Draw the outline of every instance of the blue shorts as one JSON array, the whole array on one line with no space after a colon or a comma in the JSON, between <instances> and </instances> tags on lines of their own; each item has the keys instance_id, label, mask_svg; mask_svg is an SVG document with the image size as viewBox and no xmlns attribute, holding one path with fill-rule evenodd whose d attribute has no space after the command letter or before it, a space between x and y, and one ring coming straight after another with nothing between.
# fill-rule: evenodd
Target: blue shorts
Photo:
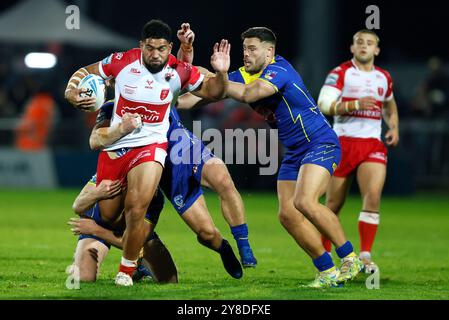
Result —
<instances>
[{"instance_id":1,"label":"blue shorts","mask_svg":"<svg viewBox=\"0 0 449 320\"><path fill-rule=\"evenodd\" d=\"M331 128L327 127L323 127L322 129L312 135L312 143L296 148L287 148L287 149L280 167L277 180L297 180L300 167L304 164L313 164L321 166L328 170L331 175L332 176L341 159L341 147L337 136Z\"/></svg>"},{"instance_id":2,"label":"blue shorts","mask_svg":"<svg viewBox=\"0 0 449 320\"><path fill-rule=\"evenodd\" d=\"M156 193L150 204L144 219L155 226L158 223L159 217L164 205L164 197L161 191L157 189ZM92 208L85 212L84 217L92 219L100 226L108 230L115 231L111 226L102 219L98 203L96 203ZM102 239L92 235L80 235L77 241L88 238L95 239L103 244L109 248L112 246ZM121 234L124 230L120 230Z\"/></svg>"},{"instance_id":3,"label":"blue shorts","mask_svg":"<svg viewBox=\"0 0 449 320\"><path fill-rule=\"evenodd\" d=\"M159 185L165 195L170 201L177 212L181 215L192 206L195 201L203 194L201 183L202 170L205 163L212 158L216 156L206 147L202 141L189 132L194 141L193 145L186 145L182 150L182 157L185 161L181 163L173 163L172 155L170 151L173 147L169 147L169 154L166 159L165 166ZM178 145L176 149L181 150ZM202 155L200 158L198 154Z\"/></svg>"}]
</instances>

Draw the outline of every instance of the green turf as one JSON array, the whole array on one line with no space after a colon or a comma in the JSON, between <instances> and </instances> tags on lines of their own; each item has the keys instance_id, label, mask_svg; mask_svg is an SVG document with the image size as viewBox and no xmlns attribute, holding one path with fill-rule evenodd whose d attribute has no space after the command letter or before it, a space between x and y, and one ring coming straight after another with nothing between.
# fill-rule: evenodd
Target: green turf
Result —
<instances>
[{"instance_id":1,"label":"green turf","mask_svg":"<svg viewBox=\"0 0 449 320\"><path fill-rule=\"evenodd\" d=\"M70 206L78 190L40 191L0 190L0 299L249 299L253 300L278 299L449 299L449 203L447 195L419 195L409 198L383 198L381 224L373 253L381 268L380 289L371 291L366 288L364 275L342 288L326 290L315 290L300 288L299 284L306 284L314 278L314 269L309 258L299 249L277 221L277 201L275 194L246 193L242 195L245 202L252 246L259 263L257 269L245 270L242 280L234 280L227 275L217 254L199 245L196 238L168 204L162 215L158 228L160 236L170 250L178 268L180 284L160 285L152 283L140 283L131 288L116 288L113 283L121 253L116 249L112 249L104 264L98 281L94 284L81 284L81 290L68 290L65 286L66 275L65 270L71 263L76 240L65 223L72 215ZM357 222L360 200L356 197L350 197L345 206L342 217L342 223L349 238L358 248ZM214 194L207 194L206 198L216 225L235 248L235 243L220 213L218 199Z\"/></svg>"}]
</instances>

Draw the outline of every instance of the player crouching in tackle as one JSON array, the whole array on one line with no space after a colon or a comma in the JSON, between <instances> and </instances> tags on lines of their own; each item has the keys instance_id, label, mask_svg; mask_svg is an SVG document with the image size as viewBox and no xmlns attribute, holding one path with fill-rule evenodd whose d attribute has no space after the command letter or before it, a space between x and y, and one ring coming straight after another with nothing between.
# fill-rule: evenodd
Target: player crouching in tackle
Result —
<instances>
[{"instance_id":1,"label":"player crouching in tackle","mask_svg":"<svg viewBox=\"0 0 449 320\"><path fill-rule=\"evenodd\" d=\"M145 213L154 195L161 176L166 155L169 108L173 100L181 90L189 91L200 97L218 99L224 96L230 59L223 43L215 44L211 64L216 72L216 76L203 83L204 78L194 66L180 61L172 55L171 28L160 20L152 20L144 26L139 47L123 53L114 53L100 62L95 63L78 70L69 81L65 95L67 100L78 109L87 110L95 103L92 99L80 98L81 91L75 88L80 80L88 74L95 74L107 79L115 78L115 101L112 124L120 123L124 112L138 113L142 120L142 127L121 138L100 153L97 170L97 185L103 180L119 180L128 186L124 202L126 225L126 231L123 238L123 254L115 283L121 286L129 286L133 284L131 276L136 268L139 254L145 239L145 230L144 219ZM120 197L99 201L101 211L116 211L119 206Z\"/></svg>"},{"instance_id":2,"label":"player crouching in tackle","mask_svg":"<svg viewBox=\"0 0 449 320\"><path fill-rule=\"evenodd\" d=\"M211 162L215 165L214 156L193 134L183 127L174 107L170 111L170 125L167 135L169 139L167 152L171 155L165 159L165 167L159 184L160 188L168 198L179 215L183 220L195 233L199 242L203 245L219 253L226 271L233 277L238 279L243 276L242 268L230 245L221 235L219 231L215 226L207 208L201 185L202 178L207 175L205 165ZM109 126L114 106L113 101L108 101L101 108L97 116L96 123L89 138L89 142L92 149L103 149L101 141L110 144L127 134L137 129L137 122L134 114L124 114L122 122L118 125ZM190 157L196 156L202 160L196 164ZM179 154L175 150L182 150L182 155L188 157L178 158ZM171 160L182 160L179 164ZM216 176L220 173L215 170Z\"/></svg>"},{"instance_id":3,"label":"player crouching in tackle","mask_svg":"<svg viewBox=\"0 0 449 320\"><path fill-rule=\"evenodd\" d=\"M74 256L74 266L79 270L72 272L78 272L79 280L89 282L96 281L102 264L112 245L120 249L124 246L122 240L125 227L123 214L116 217L111 216L109 212L101 212L98 204L100 200L114 197L121 194L123 197L120 181L104 180L96 187L96 175L87 183L74 201L73 209L82 219L71 218L69 223L72 227L72 232L79 237ZM169 252L154 230L164 205L164 199L162 193L158 190L147 211L145 218L145 243L141 251L138 268L133 275L133 280L136 281L145 276L149 276L157 282L164 283L178 283L177 269Z\"/></svg>"}]
</instances>

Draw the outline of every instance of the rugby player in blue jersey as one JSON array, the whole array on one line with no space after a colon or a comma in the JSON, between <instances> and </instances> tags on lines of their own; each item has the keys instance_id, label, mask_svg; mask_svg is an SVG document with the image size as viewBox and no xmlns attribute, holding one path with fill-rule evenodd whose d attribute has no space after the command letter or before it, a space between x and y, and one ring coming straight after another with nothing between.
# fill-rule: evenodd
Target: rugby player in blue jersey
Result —
<instances>
[{"instance_id":1,"label":"rugby player in blue jersey","mask_svg":"<svg viewBox=\"0 0 449 320\"><path fill-rule=\"evenodd\" d=\"M275 54L276 36L270 29L263 27L254 27L242 33L244 66L229 74L229 80L227 96L241 102L248 103L254 110L263 115L271 127L278 130L279 138L286 150L278 175L277 189L279 202L279 218L282 225L311 258L318 271L317 277L309 286L314 288L333 287L352 279L361 271L362 263L354 252L352 244L347 240L340 223L333 212L319 202L320 196L324 194L331 177L339 163L341 152L338 138L308 92L300 76L290 63L280 56ZM342 260L342 265L338 270L321 243L320 232L335 244L337 254ZM178 107L189 108L198 103L204 104L200 99L188 94L178 98Z\"/></svg>"},{"instance_id":2,"label":"rugby player in blue jersey","mask_svg":"<svg viewBox=\"0 0 449 320\"><path fill-rule=\"evenodd\" d=\"M69 223L72 227L70 231L79 236L74 256L73 268L71 269L72 275L80 280L89 282L96 281L100 268L112 245L120 249L124 248L122 240L126 222L122 213L117 218L109 212L101 212L98 201L119 195L123 191L120 181L103 180L97 187L95 174L84 187L73 203L73 209L82 219L71 218ZM159 189L147 209L145 220L146 241L141 251L138 267L133 275L134 282L145 276L150 276L156 282L178 283L177 270L169 251L154 231L164 204L164 198Z\"/></svg>"},{"instance_id":3,"label":"rugby player in blue jersey","mask_svg":"<svg viewBox=\"0 0 449 320\"><path fill-rule=\"evenodd\" d=\"M179 206L184 204L184 199L187 194L193 195L190 201L195 200L195 195L202 194L202 186L210 188L216 192L220 198L222 213L224 218L229 225L234 238L237 244L242 264L244 268L256 267L257 261L250 246L248 234L248 228L246 222L244 205L241 197L235 186L226 166L222 160L216 157L204 146L203 142L194 135L181 124L180 117L173 106L171 115L171 119L181 135L187 143L177 145L179 151L180 146L184 148L184 153L191 153L191 160L200 158L200 161L194 161L193 167L188 164L172 165L170 161L170 170L166 170L165 174L177 172L177 174L173 174L165 180L165 189L170 188L171 195L167 195L180 215L181 213ZM189 63L193 63L194 53L193 43L195 38L195 34L191 28L189 23L183 23L177 33L178 38L180 42L180 47L177 55L179 60L184 61ZM178 184L176 178L181 174L187 177L194 176L194 183L187 187ZM207 71L204 68L198 67L200 72ZM171 181L172 186L168 186L167 181ZM199 157L200 153L202 156L205 149L204 157ZM194 149L194 145L201 146ZM186 155L179 154L181 158ZM184 206L184 211L189 206ZM192 170L196 172L193 175Z\"/></svg>"}]
</instances>

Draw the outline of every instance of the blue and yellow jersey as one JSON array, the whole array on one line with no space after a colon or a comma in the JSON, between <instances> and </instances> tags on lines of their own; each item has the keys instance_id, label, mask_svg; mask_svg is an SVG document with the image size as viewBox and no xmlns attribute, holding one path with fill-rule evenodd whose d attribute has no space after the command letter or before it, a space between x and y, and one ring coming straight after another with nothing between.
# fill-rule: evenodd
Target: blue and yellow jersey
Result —
<instances>
[{"instance_id":1,"label":"blue and yellow jersey","mask_svg":"<svg viewBox=\"0 0 449 320\"><path fill-rule=\"evenodd\" d=\"M295 148L311 142L319 135L318 131L324 129L328 129L332 130L330 125L317 106L304 84L299 74L287 60L277 54L272 62L263 70L260 73L252 75L246 72L243 67L229 74L229 80L245 84L248 84L256 80L264 81L274 87L276 94L256 102L249 104L253 109L264 116L268 124L273 128L278 129L279 138L286 148Z\"/></svg>"}]
</instances>

